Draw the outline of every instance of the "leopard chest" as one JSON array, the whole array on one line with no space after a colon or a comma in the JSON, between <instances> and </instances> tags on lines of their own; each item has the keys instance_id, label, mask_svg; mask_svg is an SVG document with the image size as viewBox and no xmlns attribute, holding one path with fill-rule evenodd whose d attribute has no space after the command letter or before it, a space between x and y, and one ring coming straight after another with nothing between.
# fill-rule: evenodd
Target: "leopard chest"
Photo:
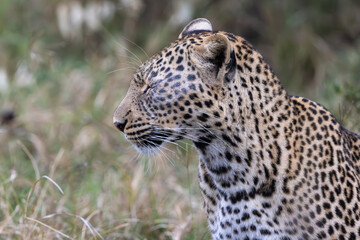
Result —
<instances>
[{"instance_id":1,"label":"leopard chest","mask_svg":"<svg viewBox=\"0 0 360 240\"><path fill-rule=\"evenodd\" d=\"M285 240L288 235L282 229L278 220L274 216L275 209L266 205L262 205L256 198L245 203L232 204L231 201L220 200L217 210L213 213L216 220L213 225L209 225L215 239L278 239L282 236Z\"/></svg>"}]
</instances>

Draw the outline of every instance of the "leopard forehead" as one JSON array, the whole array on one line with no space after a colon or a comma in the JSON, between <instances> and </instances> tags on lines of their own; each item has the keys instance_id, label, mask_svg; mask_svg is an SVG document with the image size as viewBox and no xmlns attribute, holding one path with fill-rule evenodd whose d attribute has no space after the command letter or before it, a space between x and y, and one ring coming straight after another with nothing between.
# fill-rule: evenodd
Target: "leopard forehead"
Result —
<instances>
[{"instance_id":1,"label":"leopard forehead","mask_svg":"<svg viewBox=\"0 0 360 240\"><path fill-rule=\"evenodd\" d=\"M192 51L194 47L199 46L203 43L205 39L212 35L217 34L222 34L226 36L231 41L233 45L240 49L241 47L248 48L252 48L252 46L242 38L233 34L227 32L219 31L209 31L205 30L197 33L196 31L182 33L188 35L183 35L178 39L171 43L163 49L158 53L153 56L147 61L138 68L137 73L144 74L149 71L153 68L159 69L161 67L171 67L183 65L185 69L185 65L193 65L188 55L189 51ZM188 58L184 59L185 55ZM176 58L180 56L180 59Z\"/></svg>"},{"instance_id":2,"label":"leopard forehead","mask_svg":"<svg viewBox=\"0 0 360 240\"><path fill-rule=\"evenodd\" d=\"M192 61L186 61L190 59L188 58L183 61L187 53L195 46L201 45L204 39L213 33L205 31L200 33L196 34L185 35L185 36L174 41L169 44L159 52L153 56L147 61L138 68L137 73L145 74L146 73L153 69L159 69L162 67L173 67L186 64L190 65ZM180 57L180 59L177 58Z\"/></svg>"}]
</instances>

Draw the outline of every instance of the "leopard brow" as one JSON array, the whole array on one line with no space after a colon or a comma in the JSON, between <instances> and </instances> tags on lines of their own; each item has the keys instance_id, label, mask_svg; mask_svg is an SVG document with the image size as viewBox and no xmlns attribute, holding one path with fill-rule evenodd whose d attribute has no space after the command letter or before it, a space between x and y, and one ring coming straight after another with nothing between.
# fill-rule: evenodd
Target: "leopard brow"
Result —
<instances>
[{"instance_id":1,"label":"leopard brow","mask_svg":"<svg viewBox=\"0 0 360 240\"><path fill-rule=\"evenodd\" d=\"M145 83L147 84L151 84L155 81L153 81L153 77L150 76L153 72L156 73L158 72L153 69L152 68L153 64L154 63L150 64L148 68L145 70L144 79Z\"/></svg>"},{"instance_id":2,"label":"leopard brow","mask_svg":"<svg viewBox=\"0 0 360 240\"><path fill-rule=\"evenodd\" d=\"M144 78L147 78L149 73L150 73L152 68L154 64L153 62L149 63L144 67L144 68L142 72L142 75L146 77Z\"/></svg>"}]
</instances>

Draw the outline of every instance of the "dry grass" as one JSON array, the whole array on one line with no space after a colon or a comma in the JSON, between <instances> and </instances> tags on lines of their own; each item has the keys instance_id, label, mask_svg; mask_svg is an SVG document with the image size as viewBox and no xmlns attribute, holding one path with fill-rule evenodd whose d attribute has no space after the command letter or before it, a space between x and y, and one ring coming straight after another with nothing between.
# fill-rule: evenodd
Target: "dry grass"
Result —
<instances>
[{"instance_id":1,"label":"dry grass","mask_svg":"<svg viewBox=\"0 0 360 240\"><path fill-rule=\"evenodd\" d=\"M45 137L28 132L15 123L12 127L3 128L6 132L2 133L2 152L6 154L8 166L1 172L2 182L0 190L1 207L0 238L9 239L54 239L58 238L75 239L168 239L181 239L185 236L197 238L208 238L197 189L196 176L196 161L190 162L195 157L191 150L184 151L180 148L170 147L176 155L170 152L166 156L150 159L139 156L122 140L120 135L110 125L110 124L92 123L86 124L74 133L72 126L59 122L58 131L68 131L54 133L54 142L44 140L51 139L51 129ZM54 148L53 144L58 144L56 155L49 152ZM59 142L60 135L69 137ZM189 146L183 143L185 149ZM171 165L168 158L172 161Z\"/></svg>"}]
</instances>

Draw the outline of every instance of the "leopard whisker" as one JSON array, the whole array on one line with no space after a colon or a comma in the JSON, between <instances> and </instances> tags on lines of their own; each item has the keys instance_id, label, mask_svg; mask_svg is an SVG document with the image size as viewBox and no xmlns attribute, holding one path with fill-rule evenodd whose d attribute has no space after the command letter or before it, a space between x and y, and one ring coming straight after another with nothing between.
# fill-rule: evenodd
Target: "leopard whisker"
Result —
<instances>
[{"instance_id":1,"label":"leopard whisker","mask_svg":"<svg viewBox=\"0 0 360 240\"><path fill-rule=\"evenodd\" d=\"M138 60L136 58L123 54L119 54L120 57L128 58L131 59L127 62L135 66L136 67L140 66L139 65Z\"/></svg>"},{"instance_id":2,"label":"leopard whisker","mask_svg":"<svg viewBox=\"0 0 360 240\"><path fill-rule=\"evenodd\" d=\"M208 144L211 142L207 142L197 138L197 137L190 134L186 132L182 132L178 131L179 133L184 134L185 134L183 137L183 138L187 138L192 141L200 142L203 143ZM173 129L173 131L176 131L176 129Z\"/></svg>"},{"instance_id":3,"label":"leopard whisker","mask_svg":"<svg viewBox=\"0 0 360 240\"><path fill-rule=\"evenodd\" d=\"M175 166L174 162L168 157L162 149L167 150L172 152L174 151L172 151L167 148L160 145L158 146L155 147L155 148L166 157L167 160L174 166ZM152 143L147 140L144 141L147 142L151 144Z\"/></svg>"},{"instance_id":4,"label":"leopard whisker","mask_svg":"<svg viewBox=\"0 0 360 240\"><path fill-rule=\"evenodd\" d=\"M187 138L192 141L197 142L208 144L210 143L197 138L197 137L186 132L180 131L176 129L169 128L165 128L183 134L183 138ZM216 137L223 142L229 147L230 147L225 141L218 136L210 131L208 131L210 134ZM192 128L192 129L209 130L204 127L198 128ZM220 150L218 149L213 146L215 148L213 149Z\"/></svg>"},{"instance_id":5,"label":"leopard whisker","mask_svg":"<svg viewBox=\"0 0 360 240\"><path fill-rule=\"evenodd\" d=\"M121 48L122 48L129 53L134 57L135 57L135 58L139 64L139 66L142 65L142 62L138 56L134 53L124 46L123 46L118 42L115 40L114 39L115 44L119 46Z\"/></svg>"},{"instance_id":6,"label":"leopard whisker","mask_svg":"<svg viewBox=\"0 0 360 240\"><path fill-rule=\"evenodd\" d=\"M200 123L198 123L203 129L207 131L214 136L224 143L227 147L231 148L228 143L227 143L221 138L207 128L203 125Z\"/></svg>"},{"instance_id":7,"label":"leopard whisker","mask_svg":"<svg viewBox=\"0 0 360 240\"><path fill-rule=\"evenodd\" d=\"M188 150L186 149L180 145L165 138L160 136L156 136L156 138L152 137L151 137L148 139L160 140L170 144L174 144L176 146L181 148L186 151Z\"/></svg>"},{"instance_id":8,"label":"leopard whisker","mask_svg":"<svg viewBox=\"0 0 360 240\"><path fill-rule=\"evenodd\" d=\"M122 38L129 42L137 47L144 53L147 58L151 58L149 56L143 48L134 42L130 40L123 36L121 36Z\"/></svg>"},{"instance_id":9,"label":"leopard whisker","mask_svg":"<svg viewBox=\"0 0 360 240\"><path fill-rule=\"evenodd\" d=\"M124 67L122 68L121 68L111 71L107 73L109 75L113 73L125 70L130 70L128 69L136 70L136 67Z\"/></svg>"}]
</instances>

